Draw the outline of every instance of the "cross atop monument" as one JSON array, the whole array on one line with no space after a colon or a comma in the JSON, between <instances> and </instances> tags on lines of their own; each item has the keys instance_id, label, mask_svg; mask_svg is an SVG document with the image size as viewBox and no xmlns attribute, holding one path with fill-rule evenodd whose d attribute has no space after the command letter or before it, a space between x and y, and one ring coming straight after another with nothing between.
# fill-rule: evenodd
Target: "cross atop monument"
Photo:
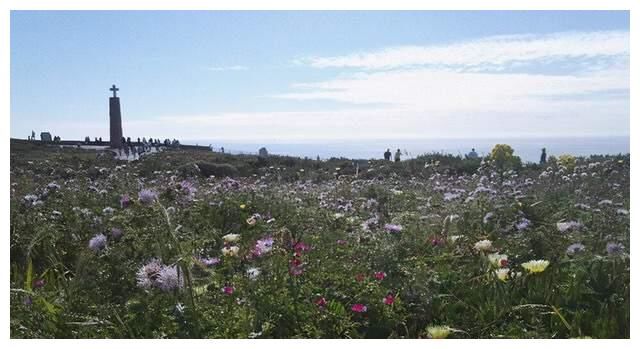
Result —
<instances>
[{"instance_id":1,"label":"cross atop monument","mask_svg":"<svg viewBox=\"0 0 640 349\"><path fill-rule=\"evenodd\" d=\"M114 98L117 97L116 94L117 91L119 91L119 88L115 88L117 87L114 85L111 86L113 87L108 90L113 91L113 96Z\"/></svg>"}]
</instances>

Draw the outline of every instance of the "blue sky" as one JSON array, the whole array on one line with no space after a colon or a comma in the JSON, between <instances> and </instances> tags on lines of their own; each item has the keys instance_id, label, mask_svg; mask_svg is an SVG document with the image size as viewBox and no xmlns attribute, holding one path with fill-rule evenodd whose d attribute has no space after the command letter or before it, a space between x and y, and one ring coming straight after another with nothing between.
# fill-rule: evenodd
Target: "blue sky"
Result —
<instances>
[{"instance_id":1,"label":"blue sky","mask_svg":"<svg viewBox=\"0 0 640 349\"><path fill-rule=\"evenodd\" d=\"M24 138L32 130L48 130L65 138L108 137L108 88L115 83L120 90L125 135L196 139L311 141L315 140L444 137L602 136L629 135L629 12L582 11L504 12L481 11L351 12L330 12L100 11L13 11L11 15L11 136Z\"/></svg>"}]
</instances>

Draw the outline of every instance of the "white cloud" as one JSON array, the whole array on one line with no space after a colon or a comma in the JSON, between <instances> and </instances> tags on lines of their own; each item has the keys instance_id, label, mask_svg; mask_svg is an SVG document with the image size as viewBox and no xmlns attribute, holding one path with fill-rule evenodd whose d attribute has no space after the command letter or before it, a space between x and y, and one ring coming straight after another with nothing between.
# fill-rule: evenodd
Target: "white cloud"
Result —
<instances>
[{"instance_id":1,"label":"white cloud","mask_svg":"<svg viewBox=\"0 0 640 349\"><path fill-rule=\"evenodd\" d=\"M207 67L206 70L213 71L241 71L248 70L248 67L240 65L234 65L232 66L219 66Z\"/></svg>"},{"instance_id":2,"label":"white cloud","mask_svg":"<svg viewBox=\"0 0 640 349\"><path fill-rule=\"evenodd\" d=\"M629 33L625 31L597 31L595 32L566 32L543 35L520 35L494 36L470 41L460 42L444 45L391 47L371 52L364 52L332 57L312 57L299 59L295 62L309 65L316 68L355 68L371 70L390 69L404 67L428 65L443 68L477 68L481 66L493 67L512 63L573 58L584 58L627 56L629 52Z\"/></svg>"}]
</instances>

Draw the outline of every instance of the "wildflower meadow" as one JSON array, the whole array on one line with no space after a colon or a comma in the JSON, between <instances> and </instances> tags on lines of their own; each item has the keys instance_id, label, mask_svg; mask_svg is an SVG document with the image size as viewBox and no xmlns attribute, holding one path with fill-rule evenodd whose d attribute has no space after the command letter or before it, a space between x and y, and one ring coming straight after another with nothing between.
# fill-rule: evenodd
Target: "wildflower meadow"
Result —
<instances>
[{"instance_id":1,"label":"wildflower meadow","mask_svg":"<svg viewBox=\"0 0 640 349\"><path fill-rule=\"evenodd\" d=\"M474 160L434 153L398 163L380 160L358 161L346 159L315 160L275 156L264 157L168 149L128 163L94 151L12 143L10 178L10 332L12 338L536 338L628 338L630 334L630 198L629 155L551 158L545 165L521 163L516 150L501 144L487 158Z\"/></svg>"}]
</instances>

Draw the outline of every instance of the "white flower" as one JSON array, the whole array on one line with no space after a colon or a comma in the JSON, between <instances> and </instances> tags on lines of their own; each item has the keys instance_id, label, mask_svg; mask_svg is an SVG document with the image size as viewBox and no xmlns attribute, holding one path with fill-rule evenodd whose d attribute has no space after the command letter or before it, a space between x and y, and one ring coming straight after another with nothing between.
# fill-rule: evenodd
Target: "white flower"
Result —
<instances>
[{"instance_id":1,"label":"white flower","mask_svg":"<svg viewBox=\"0 0 640 349\"><path fill-rule=\"evenodd\" d=\"M229 247L224 247L222 250L223 255L226 256L237 256L239 252L239 247L235 246L231 246Z\"/></svg>"},{"instance_id":2,"label":"white flower","mask_svg":"<svg viewBox=\"0 0 640 349\"><path fill-rule=\"evenodd\" d=\"M246 273L249 279L253 281L257 279L257 277L261 274L261 270L259 268L253 267L248 269L247 269Z\"/></svg>"},{"instance_id":3,"label":"white flower","mask_svg":"<svg viewBox=\"0 0 640 349\"><path fill-rule=\"evenodd\" d=\"M492 242L489 240L482 240L475 243L474 248L475 249L478 251L487 251L491 249L492 247Z\"/></svg>"},{"instance_id":4,"label":"white flower","mask_svg":"<svg viewBox=\"0 0 640 349\"><path fill-rule=\"evenodd\" d=\"M224 241L230 243L239 241L240 238L240 234L228 234L222 237Z\"/></svg>"},{"instance_id":5,"label":"white flower","mask_svg":"<svg viewBox=\"0 0 640 349\"><path fill-rule=\"evenodd\" d=\"M522 267L531 273L540 273L544 271L548 266L551 262L544 260L531 260L531 261L524 263L522 263Z\"/></svg>"},{"instance_id":6,"label":"white flower","mask_svg":"<svg viewBox=\"0 0 640 349\"><path fill-rule=\"evenodd\" d=\"M496 277L502 281L506 281L507 278L508 280L510 268L501 268L496 270L495 269L495 273Z\"/></svg>"}]
</instances>

